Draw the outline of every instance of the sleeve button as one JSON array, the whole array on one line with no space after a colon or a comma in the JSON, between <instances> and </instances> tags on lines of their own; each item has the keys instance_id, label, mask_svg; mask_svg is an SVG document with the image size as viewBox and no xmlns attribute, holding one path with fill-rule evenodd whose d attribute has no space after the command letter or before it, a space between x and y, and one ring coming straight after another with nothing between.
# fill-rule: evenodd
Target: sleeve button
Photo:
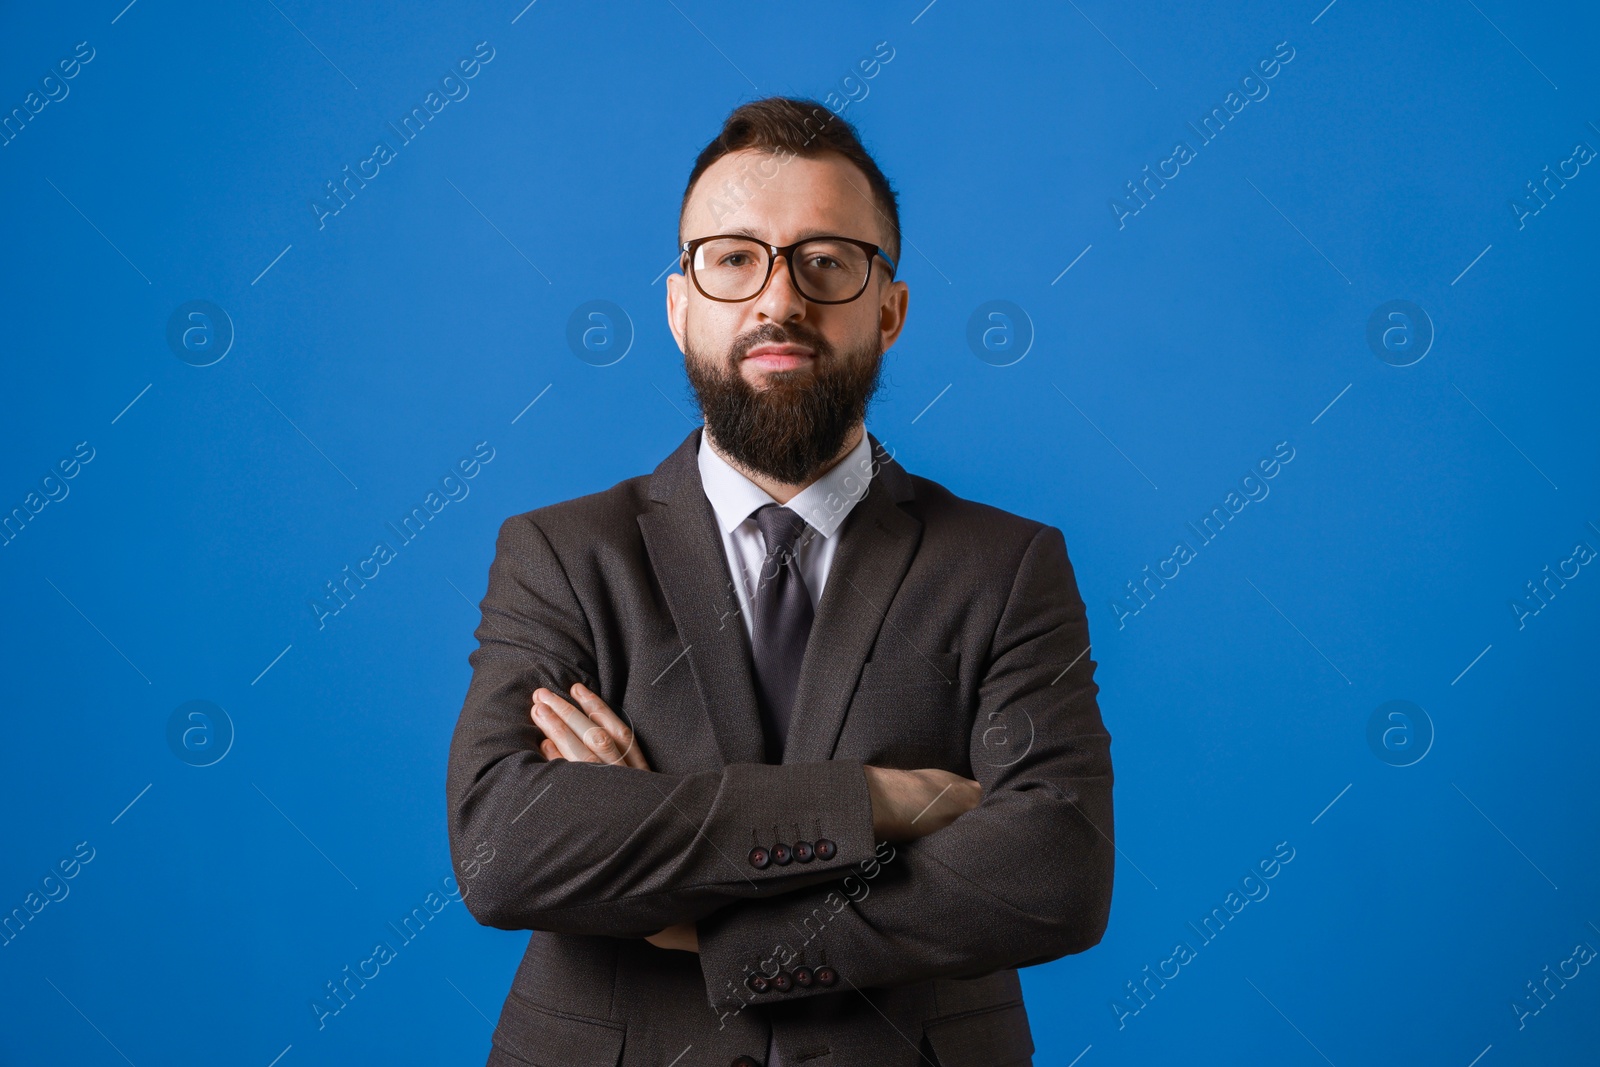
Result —
<instances>
[{"instance_id":1,"label":"sleeve button","mask_svg":"<svg viewBox=\"0 0 1600 1067\"><path fill-rule=\"evenodd\" d=\"M771 858L772 862L780 866L785 866L794 858L790 846L784 843L778 843L773 846L771 850Z\"/></svg>"},{"instance_id":2,"label":"sleeve button","mask_svg":"<svg viewBox=\"0 0 1600 1067\"><path fill-rule=\"evenodd\" d=\"M832 840L825 838L819 838L813 846L816 857L824 861L833 859L837 852L837 846Z\"/></svg>"},{"instance_id":3,"label":"sleeve button","mask_svg":"<svg viewBox=\"0 0 1600 1067\"><path fill-rule=\"evenodd\" d=\"M824 965L819 967L814 971L813 976L816 983L824 987L831 987L836 983L837 979L836 971L830 966Z\"/></svg>"},{"instance_id":4,"label":"sleeve button","mask_svg":"<svg viewBox=\"0 0 1600 1067\"><path fill-rule=\"evenodd\" d=\"M750 850L748 857L749 863L754 867L758 869L762 869L768 866L772 857L766 848L760 846L756 846Z\"/></svg>"}]
</instances>

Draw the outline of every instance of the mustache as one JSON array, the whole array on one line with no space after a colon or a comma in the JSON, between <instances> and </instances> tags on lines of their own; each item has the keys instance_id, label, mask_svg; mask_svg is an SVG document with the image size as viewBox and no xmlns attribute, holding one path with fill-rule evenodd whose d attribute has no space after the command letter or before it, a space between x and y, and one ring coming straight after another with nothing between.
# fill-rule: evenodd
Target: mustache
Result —
<instances>
[{"instance_id":1,"label":"mustache","mask_svg":"<svg viewBox=\"0 0 1600 1067\"><path fill-rule=\"evenodd\" d=\"M739 338L730 346L728 364L735 369L752 349L760 345L775 344L789 344L802 345L810 348L819 360L831 359L834 354L832 345L821 335L801 328L768 324L757 328Z\"/></svg>"}]
</instances>

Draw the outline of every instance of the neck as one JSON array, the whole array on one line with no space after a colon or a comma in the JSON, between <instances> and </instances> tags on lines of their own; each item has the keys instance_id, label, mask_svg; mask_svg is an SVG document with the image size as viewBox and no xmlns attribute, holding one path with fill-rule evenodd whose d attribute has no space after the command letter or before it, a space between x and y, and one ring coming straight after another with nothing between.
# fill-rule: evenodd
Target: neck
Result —
<instances>
[{"instance_id":1,"label":"neck","mask_svg":"<svg viewBox=\"0 0 1600 1067\"><path fill-rule=\"evenodd\" d=\"M779 481L759 472L751 470L725 453L718 445L707 426L701 429L708 443L721 458L759 487L780 504L786 503L837 465L860 441L864 432L864 422L858 422L850 431L839 451L803 482L794 484Z\"/></svg>"}]
</instances>

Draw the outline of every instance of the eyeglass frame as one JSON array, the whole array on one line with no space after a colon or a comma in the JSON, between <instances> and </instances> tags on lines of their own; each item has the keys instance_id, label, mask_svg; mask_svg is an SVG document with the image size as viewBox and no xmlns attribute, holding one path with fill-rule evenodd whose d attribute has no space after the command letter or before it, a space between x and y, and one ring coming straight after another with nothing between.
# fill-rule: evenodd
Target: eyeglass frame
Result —
<instances>
[{"instance_id":1,"label":"eyeglass frame","mask_svg":"<svg viewBox=\"0 0 1600 1067\"><path fill-rule=\"evenodd\" d=\"M680 260L700 294L713 301L734 303L747 301L761 295L770 281L778 258L782 256L789 265L791 281L798 293L810 303L835 305L853 302L861 297L870 283L872 274L871 267L874 259L881 256L890 266L889 280L893 280L898 265L879 246L869 242L837 235L814 235L784 246L773 245L747 234L716 234L685 241L680 248ZM868 253L868 266L861 289L851 297L841 300L826 300L814 299L802 291L790 257L795 249L811 241L843 241L856 246ZM751 296L740 298L725 298L712 296L701 286L693 267L693 255L700 245L713 240L726 238L744 240L760 246L768 252L766 273L762 281Z\"/></svg>"}]
</instances>

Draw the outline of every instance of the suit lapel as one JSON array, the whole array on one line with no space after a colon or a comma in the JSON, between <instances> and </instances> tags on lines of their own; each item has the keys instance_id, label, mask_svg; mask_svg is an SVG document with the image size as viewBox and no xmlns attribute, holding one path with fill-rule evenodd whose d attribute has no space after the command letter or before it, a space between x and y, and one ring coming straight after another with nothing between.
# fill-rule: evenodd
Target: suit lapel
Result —
<instances>
[{"instance_id":1,"label":"suit lapel","mask_svg":"<svg viewBox=\"0 0 1600 1067\"><path fill-rule=\"evenodd\" d=\"M820 762L831 757L861 670L920 541L922 522L899 506L914 496L909 476L869 432L869 442L876 467L867 492L834 535L841 538L828 572L805 653L783 763Z\"/></svg>"},{"instance_id":2,"label":"suit lapel","mask_svg":"<svg viewBox=\"0 0 1600 1067\"><path fill-rule=\"evenodd\" d=\"M686 650L683 655L691 671L725 763L763 762L764 745L755 693L751 653L715 515L701 485L697 461L700 433L698 427L656 470L649 483L650 497L659 505L637 517L653 569Z\"/></svg>"},{"instance_id":3,"label":"suit lapel","mask_svg":"<svg viewBox=\"0 0 1600 1067\"><path fill-rule=\"evenodd\" d=\"M637 517L651 564L686 650L683 655L692 673L725 763L765 761L749 642L715 516L701 483L697 459L701 431L697 427L651 476L648 493L657 506ZM801 670L784 763L812 762L829 759L863 664L920 541L922 523L898 505L914 496L909 477L871 433L867 436L877 466L866 493L834 535L840 538L816 613Z\"/></svg>"}]
</instances>

